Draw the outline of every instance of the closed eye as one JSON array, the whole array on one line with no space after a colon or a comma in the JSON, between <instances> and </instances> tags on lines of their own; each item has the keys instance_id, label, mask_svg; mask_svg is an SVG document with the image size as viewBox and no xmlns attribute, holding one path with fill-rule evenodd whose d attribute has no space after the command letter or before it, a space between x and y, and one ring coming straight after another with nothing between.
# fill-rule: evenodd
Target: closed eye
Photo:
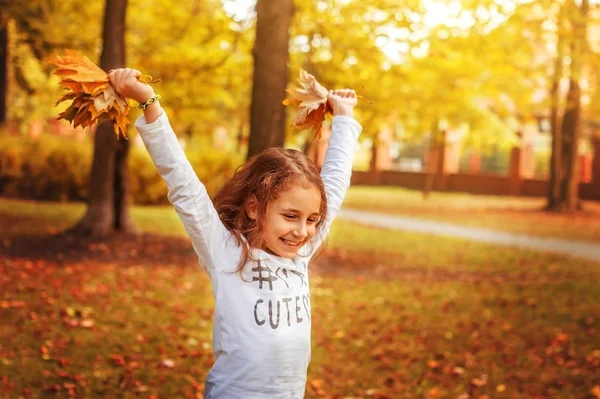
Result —
<instances>
[{"instance_id":1,"label":"closed eye","mask_svg":"<svg viewBox=\"0 0 600 399\"><path fill-rule=\"evenodd\" d=\"M284 214L284 217L287 219L295 219L296 216L292 214Z\"/></svg>"}]
</instances>

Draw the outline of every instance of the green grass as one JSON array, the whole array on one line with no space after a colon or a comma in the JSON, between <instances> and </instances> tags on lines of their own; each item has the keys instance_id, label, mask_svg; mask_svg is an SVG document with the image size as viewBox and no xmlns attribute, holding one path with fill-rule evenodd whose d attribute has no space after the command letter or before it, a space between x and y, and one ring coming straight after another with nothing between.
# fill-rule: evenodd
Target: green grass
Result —
<instances>
[{"instance_id":1,"label":"green grass","mask_svg":"<svg viewBox=\"0 0 600 399\"><path fill-rule=\"evenodd\" d=\"M313 350L306 398L455 398L464 393L477 398L594 398L600 364L599 263L558 255L502 247L437 236L377 229L338 220L334 225L326 253L315 261L311 278L313 321ZM213 360L210 348L213 301L209 282L190 256L183 264L146 263L140 259L90 261L6 257L0 248L0 397L68 397L128 397L192 398L203 390L203 381ZM0 221L11 216L11 225L3 230L4 242L12 242L19 233L38 234L68 227L82 215L84 206L48 204L1 200ZM133 208L134 219L140 230L182 236L183 229L171 208Z\"/></svg>"},{"instance_id":2,"label":"green grass","mask_svg":"<svg viewBox=\"0 0 600 399\"><path fill-rule=\"evenodd\" d=\"M82 203L65 203L26 201L0 198L0 218L6 219L8 228L0 231L0 236L12 236L20 234L32 235L54 233L65 230L74 225L84 214L86 205ZM181 235L185 234L182 224L173 208L169 206L153 206L143 207L133 206L131 210L136 228L139 232L170 235ZM29 223L20 223L21 218L26 218Z\"/></svg>"},{"instance_id":3,"label":"green grass","mask_svg":"<svg viewBox=\"0 0 600 399\"><path fill-rule=\"evenodd\" d=\"M420 191L394 187L377 187L353 186L349 191L344 204L347 207L451 223L480 227L509 232L574 240L600 241L600 202L583 201L584 211L573 215L553 214L542 210L545 205L545 198L537 198L473 195L461 193L432 192L429 198L424 200Z\"/></svg>"},{"instance_id":4,"label":"green grass","mask_svg":"<svg viewBox=\"0 0 600 399\"><path fill-rule=\"evenodd\" d=\"M339 219L334 224L331 234L326 246L330 250L341 251L342 256L348 251L361 253L369 260L364 260L359 256L354 256L356 262L398 263L417 270L441 269L459 272L467 271L480 273L495 272L516 274L539 273L548 276L556 276L560 277L560 273L573 274L586 274L589 270L579 267L581 260L564 255L549 254L540 265L531 259L540 259L536 251L513 248L498 251L498 247L491 244L477 243L457 238L446 237L440 240L432 235L372 228ZM24 201L0 199L0 220L14 218L14 222L6 223L7 227L0 232L0 238L22 234L33 235L53 233L64 230L73 225L83 214L86 208L83 204ZM183 226L172 207L133 207L131 211L138 232L185 237ZM558 260L570 266L559 270L554 266ZM490 253L494 253L500 259L491 259ZM489 267L490 262L498 263L496 267Z\"/></svg>"},{"instance_id":5,"label":"green grass","mask_svg":"<svg viewBox=\"0 0 600 399\"><path fill-rule=\"evenodd\" d=\"M452 273L475 273L479 275L497 275L505 277L524 278L531 276L544 280L570 278L574 276L596 278L600 276L597 263L566 255L549 253L543 254L533 250L499 246L449 237L441 237L417 233L380 229L354 224L348 221L335 220L327 245L327 249L341 255L341 260L364 269L366 265L374 270L387 271L400 270L404 272L431 272L442 271ZM595 265L587 268L581 265Z\"/></svg>"},{"instance_id":6,"label":"green grass","mask_svg":"<svg viewBox=\"0 0 600 399\"><path fill-rule=\"evenodd\" d=\"M477 196L460 193L433 192L427 200L423 200L421 192L397 187L375 187L355 186L350 188L344 203L344 207L394 214L424 219L529 235L596 242L600 242L600 202L584 201L584 211L572 215L554 214L543 211L546 199L540 198L486 196ZM12 217L24 216L35 217L39 224L35 232L51 232L63 230L74 224L83 214L85 208L83 204L64 204L57 208L54 203L0 199L0 213L10 222ZM136 226L142 232L151 232L159 234L184 234L183 229L172 207L133 207L132 212ZM11 231L21 231L28 234L28 226L12 226ZM161 223L155 223L159 218Z\"/></svg>"}]
</instances>

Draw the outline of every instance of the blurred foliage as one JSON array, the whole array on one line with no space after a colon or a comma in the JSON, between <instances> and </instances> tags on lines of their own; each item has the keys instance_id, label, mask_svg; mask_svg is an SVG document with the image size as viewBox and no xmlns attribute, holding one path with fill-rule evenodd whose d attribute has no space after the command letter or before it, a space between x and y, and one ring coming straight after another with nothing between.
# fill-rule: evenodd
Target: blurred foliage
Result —
<instances>
[{"instance_id":1,"label":"blurred foliage","mask_svg":"<svg viewBox=\"0 0 600 399\"><path fill-rule=\"evenodd\" d=\"M540 0L535 2L499 1L406 0L400 5L394 0L297 0L290 44L290 81L294 84L300 67L311 73L327 88L353 87L362 97L357 116L366 127L364 138L373 137L383 123L392 126L398 140L421 141L424 135L435 135L444 126L467 126L464 140L467 147L483 148L499 144L505 147L516 142L515 132L520 123L548 114L550 88L558 36L573 36L572 28L559 25L559 10L565 1ZM254 37L254 14L252 1L224 0L182 0L178 1L130 0L128 10L127 33L128 65L163 80L154 88L163 95L162 103L178 127L177 132L186 136L200 135L209 136L218 128L224 127L241 142L233 151L241 151L248 131L248 114L252 76L252 48ZM59 112L52 107L61 92L42 60L50 52L67 47L79 49L97 61L101 48L102 3L77 0L44 0L22 3L1 1L4 13L13 19L11 60L14 80L11 92L10 116L23 124L31 120L53 117ZM584 97L584 116L590 121L600 106L598 90L597 8L594 4L591 14L589 45L586 50ZM291 122L295 110L289 108L288 141L301 148L310 134L292 135Z\"/></svg>"},{"instance_id":2,"label":"blurred foliage","mask_svg":"<svg viewBox=\"0 0 600 399\"><path fill-rule=\"evenodd\" d=\"M218 125L238 131L242 120L246 118L251 78L251 37L250 21L237 22L223 10L222 2L215 0L201 2L192 0L174 2L130 0L127 17L127 65L163 80L154 87L163 95L162 103L173 120L177 122L184 133L211 134ZM9 110L9 118L25 131L30 121L55 117L61 109L54 109L54 103L60 96L61 91L56 78L49 75L51 68L44 62L47 54L67 48L76 48L97 63L101 49L102 2L95 2L93 6L87 8L87 2L79 0L62 1L42 0L23 7L13 2L8 4L5 9L15 22L11 30L10 56L14 79L11 86L11 97L15 100ZM82 6L86 12L77 12Z\"/></svg>"},{"instance_id":3,"label":"blurred foliage","mask_svg":"<svg viewBox=\"0 0 600 399\"><path fill-rule=\"evenodd\" d=\"M33 140L23 136L9 136L4 134L0 136L0 196L14 197L41 200L74 201L87 199L89 176L92 159L92 141L89 137L69 138L44 134ZM138 141L138 145L132 146L128 160L129 164L129 182L130 194L133 202L139 204L163 204L167 202L167 189L142 145ZM234 156L224 150L214 149L210 151L197 151L188 148L187 156L199 177L204 183L210 196L214 195L217 191L232 174L243 158Z\"/></svg>"},{"instance_id":4,"label":"blurred foliage","mask_svg":"<svg viewBox=\"0 0 600 399\"><path fill-rule=\"evenodd\" d=\"M39 140L29 140L22 136L11 136L1 135L0 140L0 195L11 197L56 200L64 201L69 200L80 200L87 195L88 177L91 164L91 146L82 144L74 140L46 135L42 135Z\"/></svg>"}]
</instances>

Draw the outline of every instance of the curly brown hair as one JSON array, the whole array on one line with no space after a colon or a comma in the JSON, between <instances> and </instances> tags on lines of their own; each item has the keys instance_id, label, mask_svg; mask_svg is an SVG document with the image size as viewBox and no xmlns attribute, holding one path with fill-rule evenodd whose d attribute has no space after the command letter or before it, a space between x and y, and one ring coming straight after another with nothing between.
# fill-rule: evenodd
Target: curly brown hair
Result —
<instances>
[{"instance_id":1,"label":"curly brown hair","mask_svg":"<svg viewBox=\"0 0 600 399\"><path fill-rule=\"evenodd\" d=\"M307 188L313 186L320 192L321 202L317 226L317 232L324 221L327 213L327 205L324 185L316 165L305 154L297 150L274 147L265 150L249 159L246 163L238 168L232 177L217 194L214 199L214 205L221 220L234 237L237 243L242 249L242 256L237 267L237 272L241 271L246 262L250 259L250 248L262 248L264 242L262 236L263 226L262 221L270 204L283 192L289 189L292 185L297 184ZM249 201L257 201L256 220L251 219L247 213Z\"/></svg>"}]
</instances>

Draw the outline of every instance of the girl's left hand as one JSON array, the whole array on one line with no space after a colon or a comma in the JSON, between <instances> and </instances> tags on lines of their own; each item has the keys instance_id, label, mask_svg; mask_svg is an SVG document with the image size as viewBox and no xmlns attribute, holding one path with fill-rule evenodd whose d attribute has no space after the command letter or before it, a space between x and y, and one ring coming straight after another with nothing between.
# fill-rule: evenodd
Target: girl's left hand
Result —
<instances>
[{"instance_id":1,"label":"girl's left hand","mask_svg":"<svg viewBox=\"0 0 600 399\"><path fill-rule=\"evenodd\" d=\"M346 89L339 90L329 90L328 102L331 107L333 111L333 116L353 116L353 110L357 103L357 96L354 90Z\"/></svg>"}]
</instances>

